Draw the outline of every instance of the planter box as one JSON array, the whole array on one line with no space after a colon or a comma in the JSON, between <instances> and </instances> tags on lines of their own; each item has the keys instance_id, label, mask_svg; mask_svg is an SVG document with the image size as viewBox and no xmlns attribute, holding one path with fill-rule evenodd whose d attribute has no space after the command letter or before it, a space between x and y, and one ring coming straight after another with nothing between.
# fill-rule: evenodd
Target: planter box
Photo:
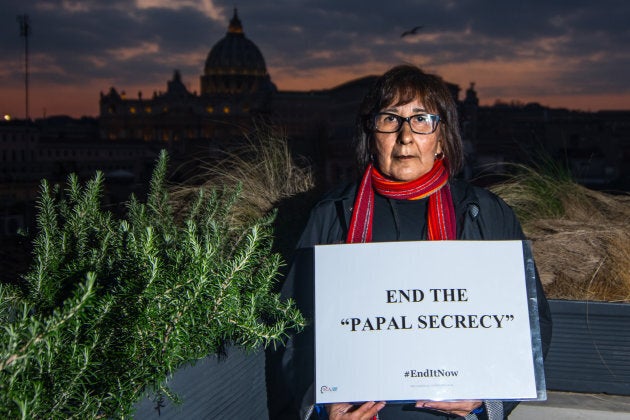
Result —
<instances>
[{"instance_id":1,"label":"planter box","mask_svg":"<svg viewBox=\"0 0 630 420\"><path fill-rule=\"evenodd\" d=\"M630 304L574 301L549 300L553 319L553 335L551 347L545 363L546 382L548 390L590 393L603 393L619 395L630 395ZM172 389L183 398L182 406L175 406L168 400L158 413L152 400L145 399L137 404L134 419L226 418L241 419L268 419L265 379L265 357L263 351L248 354L235 349L229 349L227 358L220 360L213 356L177 371L170 382Z\"/></svg>"},{"instance_id":2,"label":"planter box","mask_svg":"<svg viewBox=\"0 0 630 420\"><path fill-rule=\"evenodd\" d=\"M169 382L170 388L182 398L182 404L178 406L167 400L158 413L153 401L146 398L136 404L135 420L224 419L249 419L268 420L267 401L265 382L265 355L263 350L247 353L236 348L228 348L227 357L219 359L215 356L210 356L191 366L187 366L177 371Z\"/></svg>"},{"instance_id":3,"label":"planter box","mask_svg":"<svg viewBox=\"0 0 630 420\"><path fill-rule=\"evenodd\" d=\"M591 393L603 393L621 395L630 395L630 304L576 301L549 300L553 321L553 336L551 346L545 363L546 383L549 390Z\"/></svg>"}]
</instances>

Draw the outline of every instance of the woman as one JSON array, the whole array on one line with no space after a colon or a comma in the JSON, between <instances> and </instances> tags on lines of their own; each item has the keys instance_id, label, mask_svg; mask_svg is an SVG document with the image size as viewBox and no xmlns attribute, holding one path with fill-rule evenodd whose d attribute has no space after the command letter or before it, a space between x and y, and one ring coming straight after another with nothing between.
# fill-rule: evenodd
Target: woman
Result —
<instances>
[{"instance_id":1,"label":"woman","mask_svg":"<svg viewBox=\"0 0 630 420\"><path fill-rule=\"evenodd\" d=\"M415 240L522 240L525 236L512 210L499 198L488 191L455 179L463 164L463 154L456 105L447 87L439 77L427 74L412 65L396 66L379 78L363 100L357 121L357 160L362 174L360 182L334 191L315 205L297 248L307 251L317 244ZM312 406L312 359L312 331L307 331L290 339L284 357L284 370L304 419L316 411L333 419L370 419L377 415L382 419L430 419L464 417L471 419L503 419L516 406L517 402L475 401L441 402L419 401L414 405L388 404L381 402L368 402L361 405L331 404L324 408ZM306 317L312 317L311 286L303 283L310 269L308 260L297 256L284 288L285 295L293 297ZM543 353L547 352L551 336L551 320L548 306L539 280L537 284Z\"/></svg>"}]
</instances>

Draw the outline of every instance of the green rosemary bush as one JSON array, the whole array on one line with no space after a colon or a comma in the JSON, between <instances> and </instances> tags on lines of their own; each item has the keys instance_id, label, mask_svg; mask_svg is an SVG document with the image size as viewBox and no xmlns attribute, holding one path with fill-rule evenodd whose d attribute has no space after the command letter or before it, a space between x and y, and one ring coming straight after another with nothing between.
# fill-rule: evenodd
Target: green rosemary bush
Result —
<instances>
[{"instance_id":1,"label":"green rosemary bush","mask_svg":"<svg viewBox=\"0 0 630 420\"><path fill-rule=\"evenodd\" d=\"M229 222L231 209L238 197L238 190L207 193L201 188L183 216L174 217L165 183L167 156L163 151L155 168L146 204L131 197L126 218L119 220L100 207L104 179L100 174L83 186L71 175L65 192L42 181L32 265L20 287L0 286L0 414L0 418L121 418L131 416L134 402L147 393L165 394L175 399L166 386L166 379L180 366L222 351L225 346L234 344L247 350L283 342L286 329L302 327L304 320L291 302L282 302L272 290L282 259L273 252L270 225L274 217L265 217L247 226L236 226Z\"/></svg>"}]
</instances>

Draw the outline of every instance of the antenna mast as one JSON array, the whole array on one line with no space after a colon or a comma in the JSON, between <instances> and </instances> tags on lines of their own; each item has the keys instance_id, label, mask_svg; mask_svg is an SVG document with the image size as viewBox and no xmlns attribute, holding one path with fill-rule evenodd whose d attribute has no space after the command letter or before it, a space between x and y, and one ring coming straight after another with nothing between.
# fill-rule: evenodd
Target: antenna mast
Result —
<instances>
[{"instance_id":1,"label":"antenna mast","mask_svg":"<svg viewBox=\"0 0 630 420\"><path fill-rule=\"evenodd\" d=\"M25 117L27 121L30 119L29 106L29 72L28 49L28 38L30 34L31 30L29 18L27 14L17 15L17 20L20 25L20 36L24 37L25 43Z\"/></svg>"}]
</instances>

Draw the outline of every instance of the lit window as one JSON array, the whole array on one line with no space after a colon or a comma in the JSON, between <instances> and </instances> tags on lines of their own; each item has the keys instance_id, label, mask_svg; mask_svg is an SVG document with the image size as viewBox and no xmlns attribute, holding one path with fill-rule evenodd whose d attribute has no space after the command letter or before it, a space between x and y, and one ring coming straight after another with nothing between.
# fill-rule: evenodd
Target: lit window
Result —
<instances>
[{"instance_id":1,"label":"lit window","mask_svg":"<svg viewBox=\"0 0 630 420\"><path fill-rule=\"evenodd\" d=\"M150 106L146 106L145 108L145 112L150 114L152 112L152 108Z\"/></svg>"},{"instance_id":2,"label":"lit window","mask_svg":"<svg viewBox=\"0 0 630 420\"><path fill-rule=\"evenodd\" d=\"M206 109L207 113L211 114L212 113L214 112L214 108L212 106L208 106Z\"/></svg>"},{"instance_id":3,"label":"lit window","mask_svg":"<svg viewBox=\"0 0 630 420\"><path fill-rule=\"evenodd\" d=\"M229 106L224 106L223 110L224 114L228 114L230 113L230 109Z\"/></svg>"},{"instance_id":4,"label":"lit window","mask_svg":"<svg viewBox=\"0 0 630 420\"><path fill-rule=\"evenodd\" d=\"M136 108L133 106L132 105L129 109L130 113L132 114L136 114Z\"/></svg>"}]
</instances>

